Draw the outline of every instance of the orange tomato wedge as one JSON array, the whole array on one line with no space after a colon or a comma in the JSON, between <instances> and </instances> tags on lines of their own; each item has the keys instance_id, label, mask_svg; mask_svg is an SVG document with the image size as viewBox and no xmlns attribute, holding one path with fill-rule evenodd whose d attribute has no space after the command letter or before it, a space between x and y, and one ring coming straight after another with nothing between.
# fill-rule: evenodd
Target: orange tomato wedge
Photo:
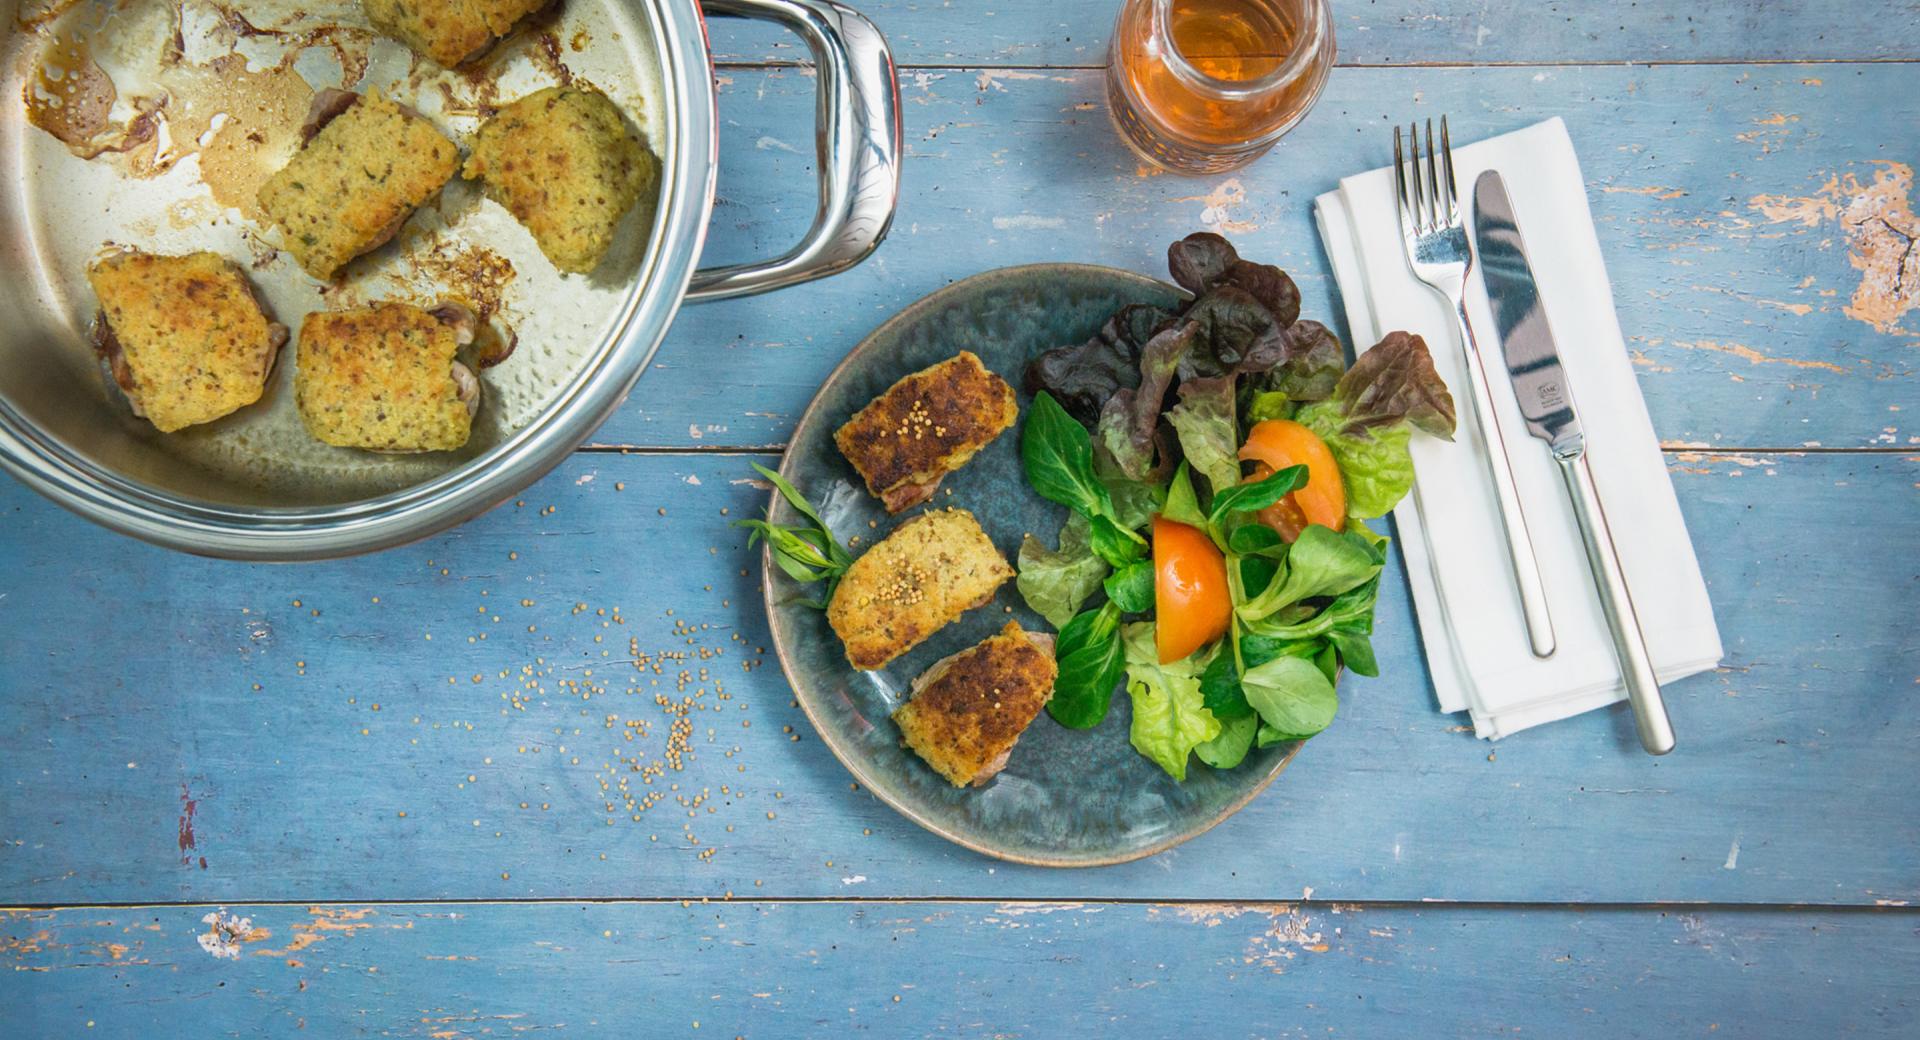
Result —
<instances>
[{"instance_id":1,"label":"orange tomato wedge","mask_svg":"<svg viewBox=\"0 0 1920 1040\"><path fill-rule=\"evenodd\" d=\"M1156 647L1162 665L1179 661L1227 634L1232 607L1224 556L1205 533L1189 525L1157 517L1153 521L1152 546L1155 569Z\"/></svg>"},{"instance_id":2,"label":"orange tomato wedge","mask_svg":"<svg viewBox=\"0 0 1920 1040\"><path fill-rule=\"evenodd\" d=\"M1279 419L1260 422L1251 429L1239 455L1240 459L1260 463L1250 479L1260 479L1297 464L1307 466L1308 482L1271 507L1257 514L1259 520L1272 527L1291 543L1308 525L1317 524L1339 531L1344 527L1347 505L1343 480L1332 452L1314 432L1300 423Z\"/></svg>"}]
</instances>

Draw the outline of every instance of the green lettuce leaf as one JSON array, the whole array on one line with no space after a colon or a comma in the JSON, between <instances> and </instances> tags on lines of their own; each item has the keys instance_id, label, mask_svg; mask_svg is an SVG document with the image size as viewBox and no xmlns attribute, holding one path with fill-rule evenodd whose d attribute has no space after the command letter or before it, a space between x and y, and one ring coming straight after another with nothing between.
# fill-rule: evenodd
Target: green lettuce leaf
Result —
<instances>
[{"instance_id":1,"label":"green lettuce leaf","mask_svg":"<svg viewBox=\"0 0 1920 1040\"><path fill-rule=\"evenodd\" d=\"M1316 663L1308 659L1284 654L1247 671L1241 679L1245 695L1265 726L1270 728L1282 739L1304 739L1324 730L1336 713L1338 701L1334 686Z\"/></svg>"},{"instance_id":2,"label":"green lettuce leaf","mask_svg":"<svg viewBox=\"0 0 1920 1040\"><path fill-rule=\"evenodd\" d=\"M1185 780L1188 761L1194 748L1219 736L1222 724L1206 709L1199 678L1205 663L1192 658L1168 665L1159 664L1153 623L1136 623L1124 628L1125 664L1133 712L1130 739L1134 747L1177 780Z\"/></svg>"},{"instance_id":3,"label":"green lettuce leaf","mask_svg":"<svg viewBox=\"0 0 1920 1040\"><path fill-rule=\"evenodd\" d=\"M1415 471L1408 446L1412 430L1410 426L1400 425L1349 433L1347 415L1339 402L1330 400L1302 407L1295 418L1321 437L1335 457L1346 488L1350 515L1369 519L1387 514L1412 489Z\"/></svg>"},{"instance_id":4,"label":"green lettuce leaf","mask_svg":"<svg viewBox=\"0 0 1920 1040\"><path fill-rule=\"evenodd\" d=\"M1455 428L1455 406L1450 393L1437 374L1429 350L1421 337L1394 331L1362 356L1341 376L1329 399L1301 408L1294 417L1326 441L1339 466L1347 489L1350 515L1366 518L1384 515L1410 491L1415 477L1407 445L1414 427L1437 437L1451 438Z\"/></svg>"},{"instance_id":5,"label":"green lettuce leaf","mask_svg":"<svg viewBox=\"0 0 1920 1040\"><path fill-rule=\"evenodd\" d=\"M1380 573L1385 558L1368 538L1352 532L1340 533L1320 525L1310 525L1289 549L1281 572L1265 589L1251 600L1237 606L1236 611L1241 621L1251 625L1273 616L1285 608L1314 597L1336 596L1369 582Z\"/></svg>"},{"instance_id":6,"label":"green lettuce leaf","mask_svg":"<svg viewBox=\"0 0 1920 1040\"><path fill-rule=\"evenodd\" d=\"M1167 519L1205 530L1207 524L1207 518L1200 508L1188 465L1183 462L1173 477L1162 514Z\"/></svg>"},{"instance_id":7,"label":"green lettuce leaf","mask_svg":"<svg viewBox=\"0 0 1920 1040\"><path fill-rule=\"evenodd\" d=\"M1057 677L1053 696L1046 707L1051 716L1068 728L1085 729L1098 725L1108 712L1113 693L1124 675L1126 663L1119 628L1119 609L1110 601L1099 609L1078 614L1062 628L1056 640Z\"/></svg>"},{"instance_id":8,"label":"green lettuce leaf","mask_svg":"<svg viewBox=\"0 0 1920 1040\"><path fill-rule=\"evenodd\" d=\"M1269 390L1256 392L1252 397L1246 410L1249 425L1270 420L1292 418L1295 404L1286 392Z\"/></svg>"},{"instance_id":9,"label":"green lettuce leaf","mask_svg":"<svg viewBox=\"0 0 1920 1040\"><path fill-rule=\"evenodd\" d=\"M1237 455L1239 437L1234 412L1234 382L1231 377L1189 380L1181 384L1178 403L1167 414L1187 463L1205 476L1215 495L1240 482L1241 465Z\"/></svg>"},{"instance_id":10,"label":"green lettuce leaf","mask_svg":"<svg viewBox=\"0 0 1920 1040\"><path fill-rule=\"evenodd\" d=\"M1107 596L1123 613L1145 613L1155 608L1155 578L1153 561L1144 559L1136 561L1117 571L1105 581L1104 586Z\"/></svg>"},{"instance_id":11,"label":"green lettuce leaf","mask_svg":"<svg viewBox=\"0 0 1920 1040\"><path fill-rule=\"evenodd\" d=\"M1195 747L1195 755L1208 766L1218 769L1230 769L1239 765L1252 747L1261 721L1252 713L1238 718L1223 722L1218 736Z\"/></svg>"},{"instance_id":12,"label":"green lettuce leaf","mask_svg":"<svg viewBox=\"0 0 1920 1040\"><path fill-rule=\"evenodd\" d=\"M1018 574L1016 585L1027 605L1057 629L1063 628L1078 612L1089 596L1100 587L1109 570L1107 563L1093 553L1089 543L1090 524L1084 516L1076 512L1071 514L1059 533L1059 549L1051 550L1030 534L1024 537L1018 556Z\"/></svg>"}]
</instances>

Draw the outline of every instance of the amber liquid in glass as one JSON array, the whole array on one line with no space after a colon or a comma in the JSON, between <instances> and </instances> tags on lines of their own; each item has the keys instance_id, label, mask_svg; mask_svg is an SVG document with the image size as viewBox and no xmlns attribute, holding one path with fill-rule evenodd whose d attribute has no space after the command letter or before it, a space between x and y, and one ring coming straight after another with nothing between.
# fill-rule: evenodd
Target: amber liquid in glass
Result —
<instances>
[{"instance_id":1,"label":"amber liquid in glass","mask_svg":"<svg viewBox=\"0 0 1920 1040\"><path fill-rule=\"evenodd\" d=\"M1235 168L1261 155L1306 113L1322 90L1333 59L1332 31L1323 0L1128 0L1117 23L1108 66L1110 104L1123 137L1148 160L1177 171L1203 173Z\"/></svg>"}]
</instances>

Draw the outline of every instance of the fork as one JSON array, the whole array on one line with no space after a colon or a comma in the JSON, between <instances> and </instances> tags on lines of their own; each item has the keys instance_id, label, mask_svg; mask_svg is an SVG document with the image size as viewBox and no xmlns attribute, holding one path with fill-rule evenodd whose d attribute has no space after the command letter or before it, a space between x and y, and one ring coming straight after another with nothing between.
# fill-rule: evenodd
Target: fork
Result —
<instances>
[{"instance_id":1,"label":"fork","mask_svg":"<svg viewBox=\"0 0 1920 1040\"><path fill-rule=\"evenodd\" d=\"M1452 305L1466 362L1472 414L1488 450L1486 460L1493 481L1532 652L1541 659L1554 654L1556 642L1538 561L1521 504L1481 353L1463 302L1465 279L1474 261L1459 206L1446 117L1442 117L1438 150L1435 146L1432 119L1426 121L1426 155L1422 160L1417 123L1406 127L1410 156L1403 155L1401 128L1394 128L1394 164L1399 220L1408 264L1414 276Z\"/></svg>"}]
</instances>

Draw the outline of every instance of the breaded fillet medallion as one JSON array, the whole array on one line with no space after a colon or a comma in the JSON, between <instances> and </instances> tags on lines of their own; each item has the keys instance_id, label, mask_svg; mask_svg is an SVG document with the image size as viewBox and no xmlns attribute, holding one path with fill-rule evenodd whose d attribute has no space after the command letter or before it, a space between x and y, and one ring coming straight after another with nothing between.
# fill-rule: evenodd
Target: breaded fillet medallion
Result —
<instances>
[{"instance_id":1,"label":"breaded fillet medallion","mask_svg":"<svg viewBox=\"0 0 1920 1040\"><path fill-rule=\"evenodd\" d=\"M332 279L345 263L390 241L417 208L433 198L458 170L459 148L422 115L372 92L360 96L334 90L316 96L311 138L286 166L263 185L257 199L268 218L282 229L285 245L306 272L323 281Z\"/></svg>"},{"instance_id":2,"label":"breaded fillet medallion","mask_svg":"<svg viewBox=\"0 0 1920 1040\"><path fill-rule=\"evenodd\" d=\"M836 431L835 443L863 477L871 494L881 499L889 512L897 513L930 499L944 475L956 471L1016 421L1019 409L1013 389L970 352L964 351L952 358L900 379Z\"/></svg>"},{"instance_id":3,"label":"breaded fillet medallion","mask_svg":"<svg viewBox=\"0 0 1920 1040\"><path fill-rule=\"evenodd\" d=\"M907 746L956 787L983 784L1003 769L1016 742L1051 698L1058 672L1052 635L1024 632L1017 622L1009 621L998 634L936 663L913 683L911 699L892 713Z\"/></svg>"},{"instance_id":4,"label":"breaded fillet medallion","mask_svg":"<svg viewBox=\"0 0 1920 1040\"><path fill-rule=\"evenodd\" d=\"M90 266L87 275L102 307L94 329L95 346L134 411L165 433L218 419L259 400L288 330L268 318L238 265L207 251L176 257L126 251L104 257Z\"/></svg>"},{"instance_id":5,"label":"breaded fillet medallion","mask_svg":"<svg viewBox=\"0 0 1920 1040\"><path fill-rule=\"evenodd\" d=\"M480 385L474 373L455 358L462 339L460 323L443 314L407 304L387 302L359 309L311 314L302 326L296 353L295 393L302 420L313 437L332 445L394 454L457 449L467 442L480 401Z\"/></svg>"},{"instance_id":6,"label":"breaded fillet medallion","mask_svg":"<svg viewBox=\"0 0 1920 1040\"><path fill-rule=\"evenodd\" d=\"M505 207L527 228L542 251L560 271L582 274L592 272L612 245L615 229L630 208L655 192L659 161L628 128L620 110L600 92L579 85L548 88L507 105L477 133L463 176L481 181L486 195Z\"/></svg>"},{"instance_id":7,"label":"breaded fillet medallion","mask_svg":"<svg viewBox=\"0 0 1920 1040\"><path fill-rule=\"evenodd\" d=\"M375 29L449 69L482 55L499 39L507 35L522 18L546 6L551 0L361 0L368 19Z\"/></svg>"},{"instance_id":8,"label":"breaded fillet medallion","mask_svg":"<svg viewBox=\"0 0 1920 1040\"><path fill-rule=\"evenodd\" d=\"M999 586L1014 576L1014 571L970 512L953 508L929 512L907 521L860 557L847 569L828 607L828 622L845 644L848 660L856 669L875 670L903 654L969 610L990 602Z\"/></svg>"}]
</instances>

